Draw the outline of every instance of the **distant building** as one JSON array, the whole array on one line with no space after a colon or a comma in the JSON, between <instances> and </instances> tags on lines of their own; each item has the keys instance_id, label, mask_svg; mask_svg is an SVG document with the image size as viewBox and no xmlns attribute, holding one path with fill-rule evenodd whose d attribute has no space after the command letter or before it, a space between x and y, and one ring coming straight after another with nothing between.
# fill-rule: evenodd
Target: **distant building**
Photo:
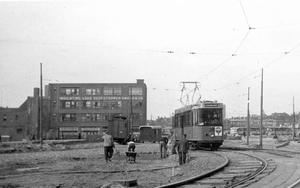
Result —
<instances>
[{"instance_id":1,"label":"distant building","mask_svg":"<svg viewBox=\"0 0 300 188\"><path fill-rule=\"evenodd\" d=\"M0 108L0 133L1 137L5 137L9 136L9 140L14 141L25 139L39 139L39 120L40 122L39 115L39 88L34 88L34 92L33 97L28 97L26 101L18 108ZM45 116L44 121L47 119ZM47 105L46 101L44 104Z\"/></svg>"},{"instance_id":2,"label":"distant building","mask_svg":"<svg viewBox=\"0 0 300 188\"><path fill-rule=\"evenodd\" d=\"M91 135L102 135L103 131L108 129L108 121L116 115L120 115L126 117L132 131L139 132L139 125L146 125L147 109L147 87L143 79L137 79L137 83L60 83L50 84L45 86L45 97L43 97L42 134L40 134L40 106L39 88L34 88L34 93L33 97L28 97L26 101L18 108L4 108L0 107L0 135L6 139L9 135L9 140L14 141L25 139L29 140L36 139L40 139L40 135L45 139L74 138L85 138Z\"/></svg>"},{"instance_id":3,"label":"distant building","mask_svg":"<svg viewBox=\"0 0 300 188\"><path fill-rule=\"evenodd\" d=\"M139 125L146 125L147 109L147 87L143 79L138 79L136 83L68 83L70 84L62 83L50 84L46 86L45 93L45 98L49 99L48 114L49 118L48 131L56 134L58 138L85 138L91 135L102 135L103 130L107 130L108 121L115 116L120 115L128 118L131 129L133 132L138 131Z\"/></svg>"},{"instance_id":4,"label":"distant building","mask_svg":"<svg viewBox=\"0 0 300 188\"><path fill-rule=\"evenodd\" d=\"M263 121L263 123L262 121L264 127L272 127L276 126L278 127L282 125L284 121L283 120L278 118L278 116L264 116ZM233 117L229 119L227 123L229 124L228 128L233 127L247 127L247 121L248 123L247 117ZM261 123L261 121L260 116L256 115L252 115L250 118L250 126L253 127L259 127Z\"/></svg>"}]
</instances>

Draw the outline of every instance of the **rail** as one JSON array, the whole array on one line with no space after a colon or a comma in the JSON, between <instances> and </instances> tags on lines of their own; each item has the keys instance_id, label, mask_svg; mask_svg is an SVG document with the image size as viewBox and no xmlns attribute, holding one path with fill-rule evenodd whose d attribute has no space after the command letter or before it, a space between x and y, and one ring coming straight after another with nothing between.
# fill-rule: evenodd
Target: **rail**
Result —
<instances>
[{"instance_id":1,"label":"rail","mask_svg":"<svg viewBox=\"0 0 300 188\"><path fill-rule=\"evenodd\" d=\"M176 187L187 184L191 182L193 182L200 179L210 176L210 175L215 173L223 169L227 166L228 166L229 162L230 162L228 158L223 155L215 153L213 153L220 156L224 158L225 160L225 162L221 165L214 169L209 171L193 177L180 181L171 183L170 184L162 185L155 188L161 188Z\"/></svg>"},{"instance_id":2,"label":"rail","mask_svg":"<svg viewBox=\"0 0 300 188\"><path fill-rule=\"evenodd\" d=\"M235 187L244 183L252 179L256 176L260 174L267 168L268 164L268 162L262 158L248 154L242 153L241 154L247 155L251 157L255 158L262 162L261 168L259 170L258 169L256 173L254 173L247 177L241 180L242 181L235 182L232 184L225 187L226 188L230 188ZM241 152L236 152L239 153Z\"/></svg>"}]
</instances>

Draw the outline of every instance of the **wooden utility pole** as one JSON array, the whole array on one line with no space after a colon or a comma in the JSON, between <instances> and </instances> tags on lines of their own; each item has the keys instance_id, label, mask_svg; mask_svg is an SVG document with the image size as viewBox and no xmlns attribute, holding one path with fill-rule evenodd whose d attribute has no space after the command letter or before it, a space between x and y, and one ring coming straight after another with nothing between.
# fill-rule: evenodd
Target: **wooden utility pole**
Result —
<instances>
[{"instance_id":1,"label":"wooden utility pole","mask_svg":"<svg viewBox=\"0 0 300 188\"><path fill-rule=\"evenodd\" d=\"M132 86L130 86L131 90L130 107L131 105L130 112L130 133L133 132L133 111L132 96Z\"/></svg>"},{"instance_id":2,"label":"wooden utility pole","mask_svg":"<svg viewBox=\"0 0 300 188\"><path fill-rule=\"evenodd\" d=\"M248 87L248 94L247 109L247 145L249 145L249 141L250 133L251 132L250 129L250 114L249 110L250 100L250 87Z\"/></svg>"},{"instance_id":3,"label":"wooden utility pole","mask_svg":"<svg viewBox=\"0 0 300 188\"><path fill-rule=\"evenodd\" d=\"M263 126L263 70L262 68L261 81L261 113L260 128L260 142L259 146L261 150L263 148L262 145L262 134L263 130L262 132Z\"/></svg>"},{"instance_id":4,"label":"wooden utility pole","mask_svg":"<svg viewBox=\"0 0 300 188\"><path fill-rule=\"evenodd\" d=\"M40 117L40 144L43 145L43 140L42 127L43 107L43 97L42 82L42 63L40 63L40 115L39 113Z\"/></svg>"}]
</instances>

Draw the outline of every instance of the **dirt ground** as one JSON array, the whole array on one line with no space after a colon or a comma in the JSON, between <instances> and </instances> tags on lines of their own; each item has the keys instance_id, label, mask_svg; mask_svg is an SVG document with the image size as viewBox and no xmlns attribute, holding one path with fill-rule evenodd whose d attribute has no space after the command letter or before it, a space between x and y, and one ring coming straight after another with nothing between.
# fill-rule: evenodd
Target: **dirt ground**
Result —
<instances>
[{"instance_id":1,"label":"dirt ground","mask_svg":"<svg viewBox=\"0 0 300 188\"><path fill-rule=\"evenodd\" d=\"M174 155L161 159L160 157L158 144L148 143L138 143L136 149L137 153L136 163L130 163L126 161L125 151L127 150L127 145L115 145L120 154L113 157L112 162L106 163L104 159L103 148L102 143L88 143L59 144L45 143L42 147L38 144L27 143L25 144L5 145L1 144L2 148L15 148L15 152L2 154L0 156L0 187L96 187L124 187L119 184L114 182L121 180L137 180L138 185L134 187L154 187L188 178L210 170L222 164L225 161L220 157L213 155L208 152L190 152L189 157L189 163L178 167L178 156Z\"/></svg>"},{"instance_id":2,"label":"dirt ground","mask_svg":"<svg viewBox=\"0 0 300 188\"><path fill-rule=\"evenodd\" d=\"M136 163L130 163L126 161L125 151L127 151L127 145L116 145L119 155L114 154L112 162L106 163L104 157L103 146L101 142L85 143L72 142L60 143L45 142L43 146L38 143L26 142L24 143L4 143L0 144L0 151L3 151L0 155L0 187L10 188L19 187L58 187L62 188L79 187L107 187L124 187L116 182L119 180L137 180L138 185L134 187L141 187L150 188L165 184L186 179L210 170L221 165L224 161L222 158L214 155L210 152L198 151L190 151L188 163L178 167L178 155L172 155L163 159L160 158L158 143L138 143L136 149L137 154ZM269 138L263 138L263 148L268 149L282 149L300 151L300 144L297 140L288 142L286 138L282 137L278 139ZM259 137L250 137L250 142L247 146L245 137L241 140L225 140L222 146L245 147L256 148L259 143ZM7 151L12 153L2 153Z\"/></svg>"}]
</instances>

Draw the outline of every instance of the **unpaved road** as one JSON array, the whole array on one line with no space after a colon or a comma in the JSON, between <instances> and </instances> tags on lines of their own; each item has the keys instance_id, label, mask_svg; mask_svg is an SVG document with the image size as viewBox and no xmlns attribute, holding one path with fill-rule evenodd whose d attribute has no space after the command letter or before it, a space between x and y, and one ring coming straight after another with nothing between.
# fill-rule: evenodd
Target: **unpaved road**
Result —
<instances>
[{"instance_id":1,"label":"unpaved road","mask_svg":"<svg viewBox=\"0 0 300 188\"><path fill-rule=\"evenodd\" d=\"M125 153L127 146L123 145L116 145L116 148L120 151L120 155L114 155L112 162L106 163L104 159L102 143L86 143L84 144L75 144L66 146L62 145L49 145L45 144L42 148L35 144L30 144L14 146L23 152L18 153L0 154L0 187L95 187L100 187L108 185L116 180L121 180L136 179L138 184L136 187L153 187L184 179L212 169L224 162L222 158L218 157L207 152L190 152L190 161L185 165L178 167L178 156L174 155L168 157L164 159L160 159L158 144L149 143L137 144L136 151L138 152L136 163L127 163ZM122 187L122 186L114 184L106 187Z\"/></svg>"}]
</instances>

